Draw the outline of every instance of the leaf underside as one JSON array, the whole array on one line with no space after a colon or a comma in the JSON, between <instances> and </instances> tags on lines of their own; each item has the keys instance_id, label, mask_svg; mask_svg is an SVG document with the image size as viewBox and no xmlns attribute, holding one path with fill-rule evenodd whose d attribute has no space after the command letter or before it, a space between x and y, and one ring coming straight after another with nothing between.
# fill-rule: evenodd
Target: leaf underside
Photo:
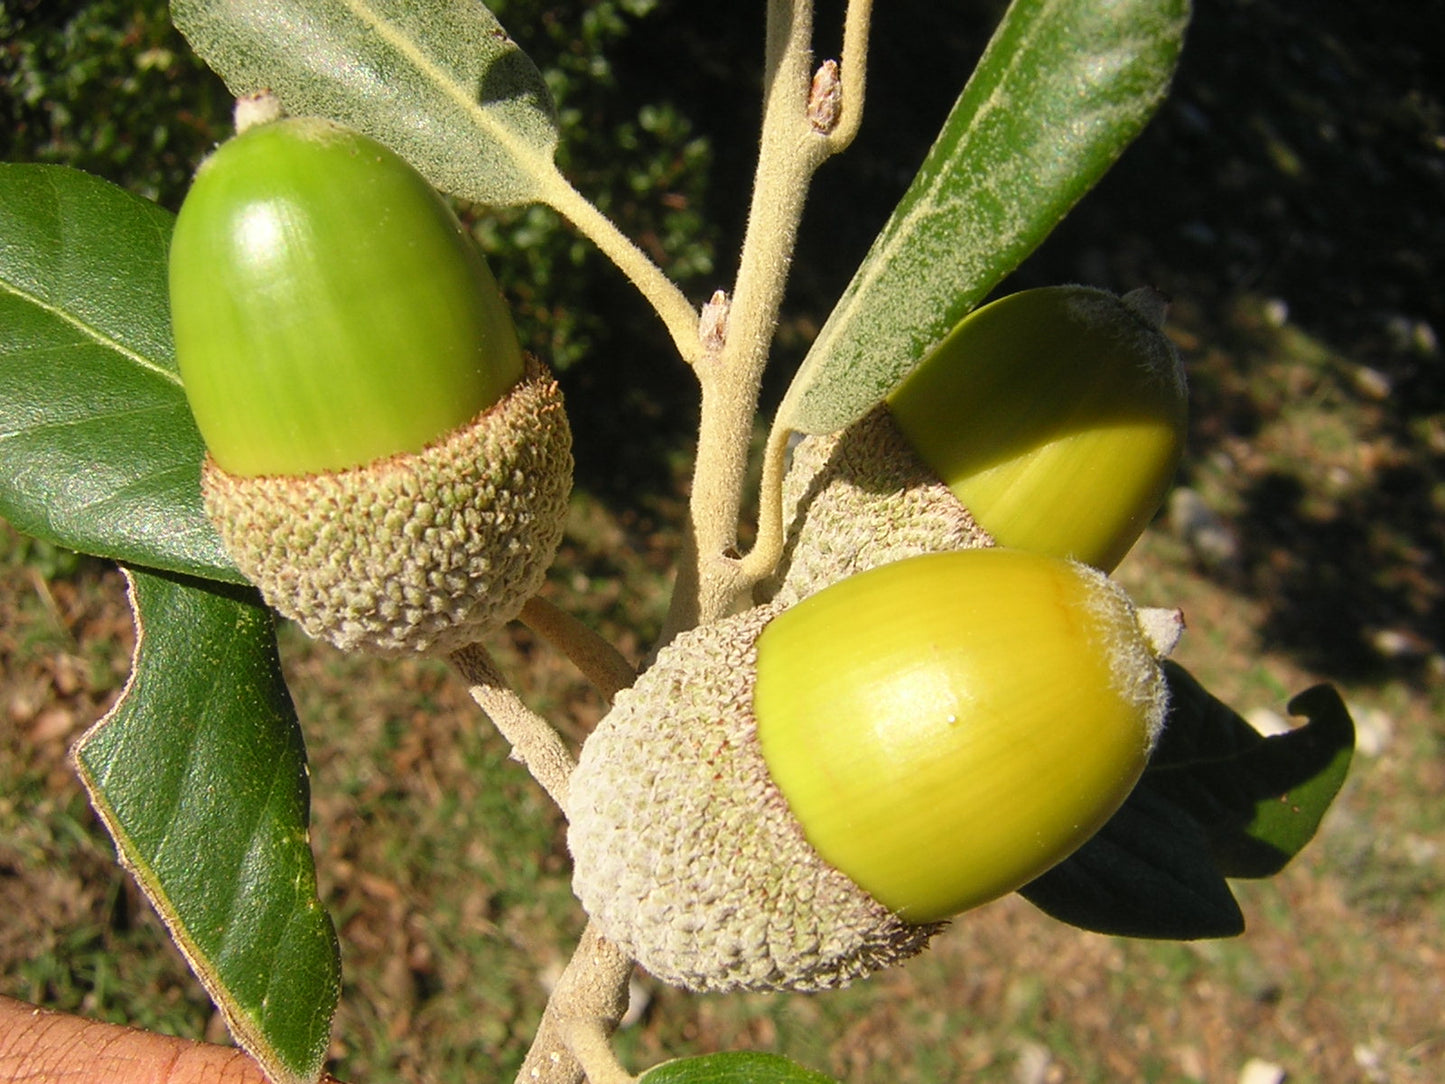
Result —
<instances>
[{"instance_id":1,"label":"leaf underside","mask_svg":"<svg viewBox=\"0 0 1445 1084\"><path fill-rule=\"evenodd\" d=\"M1014 0L916 176L804 359L779 411L779 422L801 433L829 433L850 425L892 390L969 311L1035 248L1138 134L1168 89L1188 20L1189 0Z\"/></svg>"},{"instance_id":2,"label":"leaf underside","mask_svg":"<svg viewBox=\"0 0 1445 1084\"><path fill-rule=\"evenodd\" d=\"M166 255L173 215L96 177L59 166L0 164L0 512L21 531L73 550L233 583L243 582L201 508L199 482L204 446L191 416L175 365L166 286Z\"/></svg>"},{"instance_id":3,"label":"leaf underside","mask_svg":"<svg viewBox=\"0 0 1445 1084\"><path fill-rule=\"evenodd\" d=\"M486 8L473 0L171 0L171 17L193 48L238 97L270 89L290 114L325 116L379 140L409 160L439 189L473 201L500 206L534 202L544 184L557 176L554 155L559 136L554 106L541 74Z\"/></svg>"},{"instance_id":4,"label":"leaf underside","mask_svg":"<svg viewBox=\"0 0 1445 1084\"><path fill-rule=\"evenodd\" d=\"M1354 724L1336 689L1327 685L1314 686L1290 699L1288 711L1308 718L1306 724L1282 734L1266 737L1202 687L1180 665L1165 663L1172 699L1170 721L1150 766L1155 785L1205 826L1219 870L1228 877L1257 878L1275 875L1313 838L1323 817L1346 778L1354 747Z\"/></svg>"},{"instance_id":5,"label":"leaf underside","mask_svg":"<svg viewBox=\"0 0 1445 1084\"><path fill-rule=\"evenodd\" d=\"M1335 689L1321 684L1291 699L1289 711L1307 716L1307 723L1284 734L1265 737L1208 692L1180 665L1165 663L1172 698L1164 734L1138 787L1106 826L1072 856L1019 891L1034 904L1060 920L1098 932L1138 937L1184 939L1235 935L1243 930L1243 919L1225 878L1267 877L1276 873L1311 840L1347 774L1354 743L1353 723Z\"/></svg>"},{"instance_id":6,"label":"leaf underside","mask_svg":"<svg viewBox=\"0 0 1445 1084\"><path fill-rule=\"evenodd\" d=\"M129 570L138 637L132 677L116 707L76 743L72 760L123 862L154 906L239 1042L277 1083L310 1084L319 1078L339 993L339 951L332 924L317 895L315 868L308 837L309 783L302 737L277 658L272 618L253 591Z\"/></svg>"}]
</instances>

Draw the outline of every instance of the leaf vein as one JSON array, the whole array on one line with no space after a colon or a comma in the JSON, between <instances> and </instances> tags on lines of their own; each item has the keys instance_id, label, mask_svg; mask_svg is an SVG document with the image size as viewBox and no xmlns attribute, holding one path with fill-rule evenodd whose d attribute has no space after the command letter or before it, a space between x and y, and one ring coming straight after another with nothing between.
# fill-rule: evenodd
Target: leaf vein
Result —
<instances>
[{"instance_id":1,"label":"leaf vein","mask_svg":"<svg viewBox=\"0 0 1445 1084\"><path fill-rule=\"evenodd\" d=\"M98 344L118 354L138 367L148 370L178 386L181 382L179 375L160 366L150 359L125 346L99 329L57 306L22 288L8 279L0 279L0 288L58 320L74 328Z\"/></svg>"},{"instance_id":2,"label":"leaf vein","mask_svg":"<svg viewBox=\"0 0 1445 1084\"><path fill-rule=\"evenodd\" d=\"M544 176L554 167L550 160L536 154L508 128L491 117L467 86L461 84L447 71L429 59L413 41L361 0L345 0L346 5L358 18L372 26L387 43L458 104L468 116L517 162L526 163L530 172Z\"/></svg>"}]
</instances>

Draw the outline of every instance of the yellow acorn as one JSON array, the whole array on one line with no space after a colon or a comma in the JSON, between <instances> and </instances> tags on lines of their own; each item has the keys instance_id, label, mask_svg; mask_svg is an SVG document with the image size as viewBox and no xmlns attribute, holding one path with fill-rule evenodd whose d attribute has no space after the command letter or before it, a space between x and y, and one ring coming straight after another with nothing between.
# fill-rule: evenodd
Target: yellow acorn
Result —
<instances>
[{"instance_id":1,"label":"yellow acorn","mask_svg":"<svg viewBox=\"0 0 1445 1084\"><path fill-rule=\"evenodd\" d=\"M560 540L571 479L571 438L559 390L542 364L522 354L506 306L480 254L445 202L409 164L381 144L325 119L291 118L256 124L222 146L202 164L176 221L170 253L170 293L178 362L189 402L209 452L203 475L204 503L231 556L275 608L339 647L383 652L451 650L510 619L538 588Z\"/></svg>"},{"instance_id":2,"label":"yellow acorn","mask_svg":"<svg viewBox=\"0 0 1445 1084\"><path fill-rule=\"evenodd\" d=\"M1059 286L1012 294L970 314L872 414L840 434L806 438L795 450L784 496L791 531L777 597L790 602L856 571L908 555L994 543L1079 560L1110 572L1138 538L1161 503L1182 455L1186 417L1185 383L1177 352L1161 330L1163 303L1153 290L1136 291L1123 297L1083 286Z\"/></svg>"},{"instance_id":3,"label":"yellow acorn","mask_svg":"<svg viewBox=\"0 0 1445 1084\"><path fill-rule=\"evenodd\" d=\"M1075 562L1015 550L987 548L916 557L850 577L786 609L771 603L679 636L614 707L584 747L568 793L575 891L602 931L662 979L691 989L817 989L836 986L919 952L950 916L1015 890L1066 857L1100 828L1133 789L1162 727L1168 692L1158 662L1178 634L1178 614L1137 609L1103 573Z\"/></svg>"}]
</instances>

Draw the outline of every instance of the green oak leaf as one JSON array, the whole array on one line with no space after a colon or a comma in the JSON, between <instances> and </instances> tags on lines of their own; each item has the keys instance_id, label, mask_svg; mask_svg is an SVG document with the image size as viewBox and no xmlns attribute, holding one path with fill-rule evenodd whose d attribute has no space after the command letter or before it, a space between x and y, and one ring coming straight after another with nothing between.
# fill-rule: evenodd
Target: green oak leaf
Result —
<instances>
[{"instance_id":1,"label":"green oak leaf","mask_svg":"<svg viewBox=\"0 0 1445 1084\"><path fill-rule=\"evenodd\" d=\"M644 1072L638 1079L638 1084L836 1084L831 1078L802 1067L779 1055L748 1052L726 1052L670 1061Z\"/></svg>"},{"instance_id":2,"label":"green oak leaf","mask_svg":"<svg viewBox=\"0 0 1445 1084\"><path fill-rule=\"evenodd\" d=\"M1105 826L1069 858L1019 890L1026 899L1056 919L1095 932L1140 938L1187 939L1235 936L1243 931L1245 922L1227 882L1211 859L1208 839L1200 824L1152 786L1147 776Z\"/></svg>"},{"instance_id":3,"label":"green oak leaf","mask_svg":"<svg viewBox=\"0 0 1445 1084\"><path fill-rule=\"evenodd\" d=\"M309 781L303 740L277 656L272 617L253 591L186 578L128 570L138 638L131 677L116 707L76 742L72 760L121 859L162 919L239 1042L277 1084L313 1084L320 1077L340 988L339 950L331 920L318 898L314 860L308 844Z\"/></svg>"},{"instance_id":4,"label":"green oak leaf","mask_svg":"<svg viewBox=\"0 0 1445 1084\"><path fill-rule=\"evenodd\" d=\"M1149 770L1177 803L1204 826L1221 872L1230 877L1251 878L1273 876L1313 838L1323 817L1345 780L1354 748L1354 725L1338 693L1329 685L1315 686L1290 699L1288 711L1306 716L1306 724L1267 738L1206 690L1181 666L1165 663L1172 698L1170 718Z\"/></svg>"},{"instance_id":5,"label":"green oak leaf","mask_svg":"<svg viewBox=\"0 0 1445 1084\"><path fill-rule=\"evenodd\" d=\"M1202 687L1182 666L1164 663L1172 697L1164 733L1138 786L1115 816L1076 853L1019 891L1052 917L1098 932L1140 937L1180 939L1229 936L1242 932L1244 922L1225 878L1272 876L1309 842L1344 781L1353 750L1353 724L1335 689L1321 684L1291 699L1289 711L1306 715L1308 722L1284 734L1266 737Z\"/></svg>"},{"instance_id":6,"label":"green oak leaf","mask_svg":"<svg viewBox=\"0 0 1445 1084\"><path fill-rule=\"evenodd\" d=\"M244 583L202 510L199 483L204 446L192 419L175 363L168 311L167 250L173 215L92 175L58 166L0 164L0 512L19 530L73 550L228 582Z\"/></svg>"},{"instance_id":7,"label":"green oak leaf","mask_svg":"<svg viewBox=\"0 0 1445 1084\"><path fill-rule=\"evenodd\" d=\"M780 423L799 432L829 433L851 424L893 389L1001 279L1044 239L1135 138L1165 94L1177 61L1189 15L1189 0L1014 0L920 169L810 349L779 410Z\"/></svg>"},{"instance_id":8,"label":"green oak leaf","mask_svg":"<svg viewBox=\"0 0 1445 1084\"><path fill-rule=\"evenodd\" d=\"M530 203L559 178L553 158L559 137L555 109L541 74L484 5L473 0L171 0L171 17L197 54L219 74L238 97L270 89L290 114L325 116L378 139L406 158L440 189L467 199L497 206Z\"/></svg>"}]
</instances>

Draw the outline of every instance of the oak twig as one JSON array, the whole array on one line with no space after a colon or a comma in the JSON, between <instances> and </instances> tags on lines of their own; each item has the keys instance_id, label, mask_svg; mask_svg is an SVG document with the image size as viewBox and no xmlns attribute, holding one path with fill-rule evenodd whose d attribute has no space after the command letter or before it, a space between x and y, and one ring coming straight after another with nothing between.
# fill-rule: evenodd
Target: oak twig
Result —
<instances>
[{"instance_id":1,"label":"oak twig","mask_svg":"<svg viewBox=\"0 0 1445 1084\"><path fill-rule=\"evenodd\" d=\"M697 311L678 287L605 215L558 174L554 182L543 188L542 199L554 210L565 217L619 268L638 289L663 321L682 359L690 365L695 364L701 352L697 334Z\"/></svg>"},{"instance_id":2,"label":"oak twig","mask_svg":"<svg viewBox=\"0 0 1445 1084\"><path fill-rule=\"evenodd\" d=\"M542 1021L518 1079L519 1084L607 1084L626 1084L633 1079L617 1060L607 1039L625 1012L632 961L589 923L573 956L551 994ZM566 814L568 781L576 762L558 734L546 721L526 707L500 677L493 660L482 646L474 644L454 652L450 659L469 684L472 697L512 745L513 757L522 762Z\"/></svg>"},{"instance_id":3,"label":"oak twig","mask_svg":"<svg viewBox=\"0 0 1445 1084\"><path fill-rule=\"evenodd\" d=\"M775 425L769 436L764 455L760 488L757 537L751 550L740 562L740 569L746 586L751 587L771 574L781 558L785 543L782 501L783 480L786 469L791 432L787 427Z\"/></svg>"},{"instance_id":4,"label":"oak twig","mask_svg":"<svg viewBox=\"0 0 1445 1084\"><path fill-rule=\"evenodd\" d=\"M841 66L830 61L814 76L812 50L813 0L769 0L765 57L764 117L757 169L735 288L731 295L719 291L699 315L649 261L575 193L556 192L547 201L598 243L644 292L665 321L679 351L698 376L702 397L698 445L683 553L662 643L685 629L724 616L751 585L771 573L783 546L781 491L789 433L777 426L770 435L764 460L758 541L746 559L739 558L736 545L750 446L763 372L770 354L809 182L822 162L851 143L861 118L871 0L848 0ZM609 1037L624 1011L632 962L590 923L554 991L517 1081L523 1084L624 1084L632 1079L613 1054ZM565 811L571 759L555 730L529 712L499 680L486 653L476 647L453 657L473 682L472 695L513 744L514 751ZM608 698L633 681L632 667L590 630L536 599L521 618L559 647Z\"/></svg>"},{"instance_id":5,"label":"oak twig","mask_svg":"<svg viewBox=\"0 0 1445 1084\"><path fill-rule=\"evenodd\" d=\"M553 990L536 1036L518 1075L516 1084L580 1084L585 1079L591 1084L625 1084L633 1079L617 1060L607 1039L626 1010L632 961L602 936L594 924L589 923L571 960Z\"/></svg>"},{"instance_id":6,"label":"oak twig","mask_svg":"<svg viewBox=\"0 0 1445 1084\"><path fill-rule=\"evenodd\" d=\"M701 385L701 415L687 538L663 641L694 625L715 620L729 612L749 586L769 573L768 556L782 549L769 518L776 512L787 433L772 434L760 503L766 521L760 525L761 548L746 564L738 559L736 544L750 444L763 372L768 361L811 177L824 160L849 145L861 121L871 0L850 0L845 17L842 67L827 63L815 73L812 54L813 8L811 0L769 0L764 113L758 163L735 289L731 296L725 334L717 348L704 347L694 367Z\"/></svg>"},{"instance_id":7,"label":"oak twig","mask_svg":"<svg viewBox=\"0 0 1445 1084\"><path fill-rule=\"evenodd\" d=\"M852 143L861 125L866 91L867 57L871 17L872 0L849 0L845 16L840 69L840 105L837 125L827 134L828 151L830 155L840 153Z\"/></svg>"}]
</instances>

